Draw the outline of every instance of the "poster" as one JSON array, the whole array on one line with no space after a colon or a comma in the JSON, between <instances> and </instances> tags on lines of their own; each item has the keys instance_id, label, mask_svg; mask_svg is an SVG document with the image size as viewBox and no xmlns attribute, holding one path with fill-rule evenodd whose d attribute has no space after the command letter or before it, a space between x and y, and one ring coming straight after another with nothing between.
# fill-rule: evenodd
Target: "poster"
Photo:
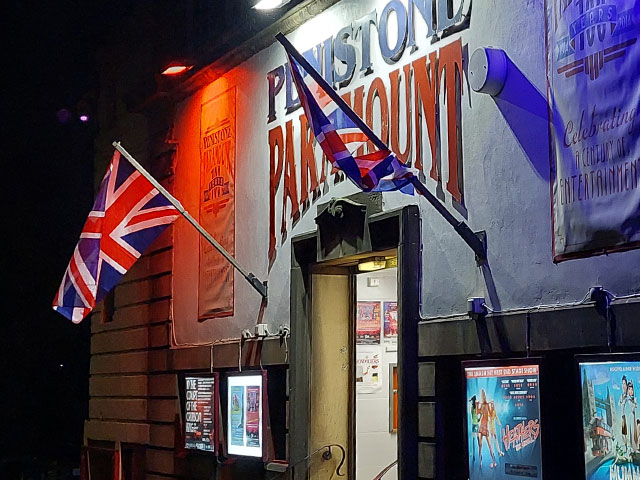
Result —
<instances>
[{"instance_id":1,"label":"poster","mask_svg":"<svg viewBox=\"0 0 640 480\"><path fill-rule=\"evenodd\" d=\"M185 448L190 449L194 449L211 452L215 452L215 444L216 386L215 377L186 377L185 382L186 391L185 392Z\"/></svg>"},{"instance_id":2,"label":"poster","mask_svg":"<svg viewBox=\"0 0 640 480\"><path fill-rule=\"evenodd\" d=\"M394 343L397 341L398 331L398 321L397 302L383 302L384 328L384 338L386 342Z\"/></svg>"},{"instance_id":3,"label":"poster","mask_svg":"<svg viewBox=\"0 0 640 480\"><path fill-rule=\"evenodd\" d=\"M640 478L640 412L635 391L640 381L640 362L619 362L580 363L580 374L582 389L582 409L584 444L585 472L587 480L611 480Z\"/></svg>"},{"instance_id":4,"label":"poster","mask_svg":"<svg viewBox=\"0 0 640 480\"><path fill-rule=\"evenodd\" d=\"M234 87L203 104L201 108L200 171L200 223L233 257L235 254L235 170L236 148L236 93ZM234 307L234 275L232 266L206 239L200 238L199 284L198 291L198 320L233 315Z\"/></svg>"},{"instance_id":5,"label":"poster","mask_svg":"<svg viewBox=\"0 0 640 480\"><path fill-rule=\"evenodd\" d=\"M356 347L356 389L358 393L373 393L381 389L381 352L380 348L367 349L360 347Z\"/></svg>"},{"instance_id":6,"label":"poster","mask_svg":"<svg viewBox=\"0 0 640 480\"><path fill-rule=\"evenodd\" d=\"M366 301L359 301L357 304L356 331L356 344L380 344L381 322L380 302Z\"/></svg>"},{"instance_id":7,"label":"poster","mask_svg":"<svg viewBox=\"0 0 640 480\"><path fill-rule=\"evenodd\" d=\"M263 405L263 375L236 375L228 377L228 430L230 434L228 440L228 454L258 457L263 457L263 417L262 413Z\"/></svg>"},{"instance_id":8,"label":"poster","mask_svg":"<svg viewBox=\"0 0 640 480\"><path fill-rule=\"evenodd\" d=\"M246 442L247 446L259 447L260 443L259 433L260 429L260 413L261 409L260 394L260 386L248 386L246 390L247 394L246 421Z\"/></svg>"},{"instance_id":9,"label":"poster","mask_svg":"<svg viewBox=\"0 0 640 480\"><path fill-rule=\"evenodd\" d=\"M640 4L637 0L558 1L547 0L547 55L548 95L552 113L552 163L553 249L554 261L640 247L640 122L637 117L640 100Z\"/></svg>"},{"instance_id":10,"label":"poster","mask_svg":"<svg viewBox=\"0 0 640 480\"><path fill-rule=\"evenodd\" d=\"M535 364L531 365L471 367L465 368L466 386L468 459L470 480L489 480L525 478L542 479L540 406L539 401L539 366Z\"/></svg>"},{"instance_id":11,"label":"poster","mask_svg":"<svg viewBox=\"0 0 640 480\"><path fill-rule=\"evenodd\" d=\"M230 418L230 430L231 444L237 446L244 446L244 429L245 425L244 412L244 400L245 386L232 386L230 389L230 396L231 398L229 414Z\"/></svg>"}]
</instances>

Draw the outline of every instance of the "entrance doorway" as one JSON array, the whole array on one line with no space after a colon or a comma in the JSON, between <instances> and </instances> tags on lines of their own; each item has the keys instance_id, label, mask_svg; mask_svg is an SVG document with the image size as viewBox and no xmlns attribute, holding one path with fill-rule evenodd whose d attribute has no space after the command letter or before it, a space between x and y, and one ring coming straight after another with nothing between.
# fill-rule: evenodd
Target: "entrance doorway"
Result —
<instances>
[{"instance_id":1,"label":"entrance doorway","mask_svg":"<svg viewBox=\"0 0 640 480\"><path fill-rule=\"evenodd\" d=\"M371 235L370 246L364 251L324 260L318 231L292 239L291 297L291 329L289 391L289 450L294 480L335 478L338 473L350 480L371 480L397 458L398 464L387 472L381 480L418 478L418 431L417 425L418 385L418 350L420 229L418 207L408 206L400 210L369 217L367 227ZM364 274L358 265L381 257L385 260L382 270ZM369 326L357 321L359 302L363 316L367 307L373 322ZM340 230L336 224L330 233L340 239ZM322 242L331 243L333 237L324 236Z\"/></svg>"},{"instance_id":2,"label":"entrance doorway","mask_svg":"<svg viewBox=\"0 0 640 480\"><path fill-rule=\"evenodd\" d=\"M371 480L397 459L397 433L398 391L397 376L398 338L397 267L356 274L356 313L354 325L355 331L355 464L355 480ZM397 467L393 467L382 478L386 480L397 480Z\"/></svg>"}]
</instances>

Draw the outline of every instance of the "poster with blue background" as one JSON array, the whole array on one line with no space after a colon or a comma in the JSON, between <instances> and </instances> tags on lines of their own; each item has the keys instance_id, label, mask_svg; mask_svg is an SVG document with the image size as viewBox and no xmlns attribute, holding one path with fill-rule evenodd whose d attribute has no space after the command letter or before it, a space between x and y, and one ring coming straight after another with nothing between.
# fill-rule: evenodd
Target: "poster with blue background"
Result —
<instances>
[{"instance_id":1,"label":"poster with blue background","mask_svg":"<svg viewBox=\"0 0 640 480\"><path fill-rule=\"evenodd\" d=\"M635 391L640 381L640 361L617 361L615 362L588 362L580 363L580 374L582 390L582 409L584 444L585 472L587 480L640 479L640 413L637 409L638 402Z\"/></svg>"},{"instance_id":2,"label":"poster with blue background","mask_svg":"<svg viewBox=\"0 0 640 480\"><path fill-rule=\"evenodd\" d=\"M230 410L231 444L238 446L244 446L244 431L245 427L244 406L244 396L245 386L231 386L230 405Z\"/></svg>"},{"instance_id":3,"label":"poster with blue background","mask_svg":"<svg viewBox=\"0 0 640 480\"><path fill-rule=\"evenodd\" d=\"M542 479L541 436L539 392L539 364L511 366L470 366L464 368L466 381L467 428L469 480L525 479L529 478Z\"/></svg>"}]
</instances>

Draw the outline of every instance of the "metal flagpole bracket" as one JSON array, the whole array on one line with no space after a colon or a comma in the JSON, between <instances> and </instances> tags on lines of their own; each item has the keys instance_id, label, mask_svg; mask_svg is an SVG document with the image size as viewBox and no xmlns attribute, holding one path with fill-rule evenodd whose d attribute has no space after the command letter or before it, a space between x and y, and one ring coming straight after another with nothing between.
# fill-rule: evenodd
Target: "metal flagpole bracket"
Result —
<instances>
[{"instance_id":1,"label":"metal flagpole bracket","mask_svg":"<svg viewBox=\"0 0 640 480\"><path fill-rule=\"evenodd\" d=\"M478 252L474 249L476 256L476 261L479 267L480 266L486 263L487 259L487 236L486 231L483 230L474 232L473 233L479 241L481 245L480 244L481 251Z\"/></svg>"},{"instance_id":2,"label":"metal flagpole bracket","mask_svg":"<svg viewBox=\"0 0 640 480\"><path fill-rule=\"evenodd\" d=\"M236 269L263 298L266 302L268 290L267 287L267 282L260 281L253 273L249 272L242 268L231 254L221 245L188 213L177 199L172 195L136 160L121 146L120 142L114 141L112 144L132 165L137 170L158 190L199 233Z\"/></svg>"},{"instance_id":3,"label":"metal flagpole bracket","mask_svg":"<svg viewBox=\"0 0 640 480\"><path fill-rule=\"evenodd\" d=\"M247 279L252 286L261 294L264 299L268 299L268 288L267 281L262 282L259 278L256 277L253 273L249 272Z\"/></svg>"}]
</instances>

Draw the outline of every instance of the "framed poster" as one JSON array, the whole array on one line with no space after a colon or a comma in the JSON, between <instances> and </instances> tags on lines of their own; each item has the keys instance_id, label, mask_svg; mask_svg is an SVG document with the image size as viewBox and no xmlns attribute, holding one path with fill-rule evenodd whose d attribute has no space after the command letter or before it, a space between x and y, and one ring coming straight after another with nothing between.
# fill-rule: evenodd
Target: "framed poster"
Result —
<instances>
[{"instance_id":1,"label":"framed poster","mask_svg":"<svg viewBox=\"0 0 640 480\"><path fill-rule=\"evenodd\" d=\"M514 359L497 361L463 362L465 383L466 423L466 438L468 457L469 480L529 478L536 479L543 479L539 388L540 368L540 359Z\"/></svg>"},{"instance_id":2,"label":"framed poster","mask_svg":"<svg viewBox=\"0 0 640 480\"><path fill-rule=\"evenodd\" d=\"M356 344L366 345L369 344L380 344L381 322L380 302L376 301L357 301L356 331Z\"/></svg>"},{"instance_id":3,"label":"framed poster","mask_svg":"<svg viewBox=\"0 0 640 480\"><path fill-rule=\"evenodd\" d=\"M640 478L640 413L636 391L640 382L640 354L587 356L577 357L581 384L582 418L584 449L585 480Z\"/></svg>"},{"instance_id":4,"label":"framed poster","mask_svg":"<svg viewBox=\"0 0 640 480\"><path fill-rule=\"evenodd\" d=\"M267 413L265 402L266 380L266 371L259 374L242 374L230 375L227 379L227 450L229 454L243 456L264 458L263 438Z\"/></svg>"},{"instance_id":5,"label":"framed poster","mask_svg":"<svg viewBox=\"0 0 640 480\"><path fill-rule=\"evenodd\" d=\"M396 343L398 334L398 319L397 302L393 301L383 301L384 336L385 342L392 343Z\"/></svg>"},{"instance_id":6,"label":"framed poster","mask_svg":"<svg viewBox=\"0 0 640 480\"><path fill-rule=\"evenodd\" d=\"M185 401L184 406L184 426L185 448L207 452L215 452L218 444L218 401L219 397L218 390L218 374L197 376L186 376L184 384Z\"/></svg>"},{"instance_id":7,"label":"framed poster","mask_svg":"<svg viewBox=\"0 0 640 480\"><path fill-rule=\"evenodd\" d=\"M640 12L637 0L562 1L546 0L547 58L547 92L552 118L550 125L552 145L551 188L554 262L640 247L640 123L636 117L640 99Z\"/></svg>"}]
</instances>

